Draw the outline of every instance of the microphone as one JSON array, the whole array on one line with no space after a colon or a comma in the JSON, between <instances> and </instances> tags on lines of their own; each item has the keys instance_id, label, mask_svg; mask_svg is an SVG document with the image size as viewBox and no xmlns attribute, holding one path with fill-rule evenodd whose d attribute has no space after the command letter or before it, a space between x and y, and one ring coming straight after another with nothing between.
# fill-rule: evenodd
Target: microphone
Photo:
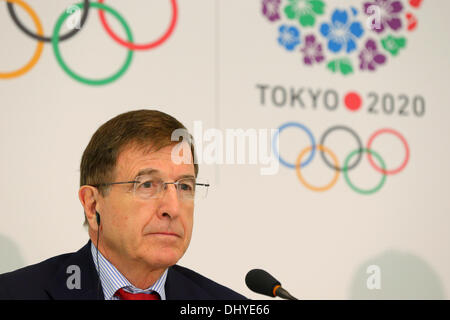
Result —
<instances>
[{"instance_id":1,"label":"microphone","mask_svg":"<svg viewBox=\"0 0 450 320\"><path fill-rule=\"evenodd\" d=\"M271 275L267 272L261 269L252 269L246 274L245 280L247 287L251 290L257 293L272 297L278 297L289 300L299 300L294 297L281 287L281 283L277 280Z\"/></svg>"}]
</instances>

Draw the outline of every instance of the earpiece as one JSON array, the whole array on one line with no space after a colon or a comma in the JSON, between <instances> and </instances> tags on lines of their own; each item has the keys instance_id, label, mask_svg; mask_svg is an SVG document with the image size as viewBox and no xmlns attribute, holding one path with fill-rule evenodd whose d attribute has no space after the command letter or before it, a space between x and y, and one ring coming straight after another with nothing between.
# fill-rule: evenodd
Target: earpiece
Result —
<instances>
[{"instance_id":1,"label":"earpiece","mask_svg":"<svg viewBox=\"0 0 450 320\"><path fill-rule=\"evenodd\" d=\"M96 219L98 227L100 224L100 213L99 215L98 211L96 211Z\"/></svg>"},{"instance_id":2,"label":"earpiece","mask_svg":"<svg viewBox=\"0 0 450 320\"><path fill-rule=\"evenodd\" d=\"M100 273L100 268L98 255L99 249L98 251L99 241L100 228L97 232L96 254L97 264L98 279L97 294L97 299L99 300L101 296L101 295L100 291L102 286L101 282ZM96 213L96 221L98 226L100 226L100 215L97 210Z\"/></svg>"}]
</instances>

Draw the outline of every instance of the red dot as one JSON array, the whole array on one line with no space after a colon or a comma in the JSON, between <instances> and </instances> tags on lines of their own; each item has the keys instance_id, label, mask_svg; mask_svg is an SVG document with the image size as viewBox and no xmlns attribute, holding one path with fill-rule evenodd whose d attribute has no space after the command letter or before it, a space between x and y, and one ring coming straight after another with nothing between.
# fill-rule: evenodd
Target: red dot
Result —
<instances>
[{"instance_id":1,"label":"red dot","mask_svg":"<svg viewBox=\"0 0 450 320\"><path fill-rule=\"evenodd\" d=\"M348 110L349 109L351 111L356 111L360 108L362 104L362 100L360 95L359 94L354 92L349 92L345 97L345 104Z\"/></svg>"}]
</instances>

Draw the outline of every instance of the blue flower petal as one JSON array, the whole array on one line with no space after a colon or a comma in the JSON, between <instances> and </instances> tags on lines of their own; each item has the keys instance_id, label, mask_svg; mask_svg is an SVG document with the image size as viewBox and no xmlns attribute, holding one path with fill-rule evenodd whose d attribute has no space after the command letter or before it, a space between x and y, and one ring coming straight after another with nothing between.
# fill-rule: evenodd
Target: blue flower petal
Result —
<instances>
[{"instance_id":1,"label":"blue flower petal","mask_svg":"<svg viewBox=\"0 0 450 320\"><path fill-rule=\"evenodd\" d=\"M295 27L291 26L288 31L289 33L295 37L299 37L300 33L298 29Z\"/></svg>"},{"instance_id":2,"label":"blue flower petal","mask_svg":"<svg viewBox=\"0 0 450 320\"><path fill-rule=\"evenodd\" d=\"M300 44L300 33L299 29L294 26L284 25L283 25L279 27L279 37L277 38L277 42L282 46L286 48L289 52L290 51L294 50L297 45Z\"/></svg>"},{"instance_id":3,"label":"blue flower petal","mask_svg":"<svg viewBox=\"0 0 450 320\"><path fill-rule=\"evenodd\" d=\"M348 15L346 11L344 10L335 10L332 16L332 21L335 26L339 26L340 24L344 25L347 23L348 19Z\"/></svg>"},{"instance_id":4,"label":"blue flower petal","mask_svg":"<svg viewBox=\"0 0 450 320\"><path fill-rule=\"evenodd\" d=\"M343 44L340 42L336 41L333 39L331 39L328 43L328 47L331 51L336 53L340 51L342 48Z\"/></svg>"},{"instance_id":5,"label":"blue flower petal","mask_svg":"<svg viewBox=\"0 0 450 320\"><path fill-rule=\"evenodd\" d=\"M323 23L320 28L320 30L321 34L325 37L329 37L327 36L329 35L331 31L331 27L330 24L326 23Z\"/></svg>"},{"instance_id":6,"label":"blue flower petal","mask_svg":"<svg viewBox=\"0 0 450 320\"><path fill-rule=\"evenodd\" d=\"M352 39L350 38L347 42L347 47L346 51L347 53L351 53L352 51L356 50L357 46L356 47L356 42Z\"/></svg>"},{"instance_id":7,"label":"blue flower petal","mask_svg":"<svg viewBox=\"0 0 450 320\"><path fill-rule=\"evenodd\" d=\"M285 46L284 45L282 37L278 37L277 42L278 40L278 42L281 46Z\"/></svg>"},{"instance_id":8,"label":"blue flower petal","mask_svg":"<svg viewBox=\"0 0 450 320\"><path fill-rule=\"evenodd\" d=\"M289 51L293 51L298 44L300 44L300 42L298 41L293 41L293 42L285 44L285 48Z\"/></svg>"},{"instance_id":9,"label":"blue flower petal","mask_svg":"<svg viewBox=\"0 0 450 320\"><path fill-rule=\"evenodd\" d=\"M349 29L352 34L356 37L359 38L363 35L364 31L360 22L353 22L350 27Z\"/></svg>"}]
</instances>

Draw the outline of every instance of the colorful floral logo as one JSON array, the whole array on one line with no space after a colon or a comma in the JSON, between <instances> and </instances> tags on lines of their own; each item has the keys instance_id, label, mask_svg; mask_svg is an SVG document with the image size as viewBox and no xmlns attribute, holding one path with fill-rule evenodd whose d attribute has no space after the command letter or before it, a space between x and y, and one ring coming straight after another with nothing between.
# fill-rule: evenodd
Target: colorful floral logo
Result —
<instances>
[{"instance_id":1,"label":"colorful floral logo","mask_svg":"<svg viewBox=\"0 0 450 320\"><path fill-rule=\"evenodd\" d=\"M277 41L280 46L289 52L300 54L300 62L307 66L324 65L330 72L348 75L358 72L373 72L384 65L391 59L398 57L403 49L407 47L407 36L418 28L418 20L415 13L421 7L423 0L369 0L361 1L361 5L357 6L330 8L326 0L262 0L262 13L265 18L272 23L278 23L277 34Z\"/></svg>"}]
</instances>

